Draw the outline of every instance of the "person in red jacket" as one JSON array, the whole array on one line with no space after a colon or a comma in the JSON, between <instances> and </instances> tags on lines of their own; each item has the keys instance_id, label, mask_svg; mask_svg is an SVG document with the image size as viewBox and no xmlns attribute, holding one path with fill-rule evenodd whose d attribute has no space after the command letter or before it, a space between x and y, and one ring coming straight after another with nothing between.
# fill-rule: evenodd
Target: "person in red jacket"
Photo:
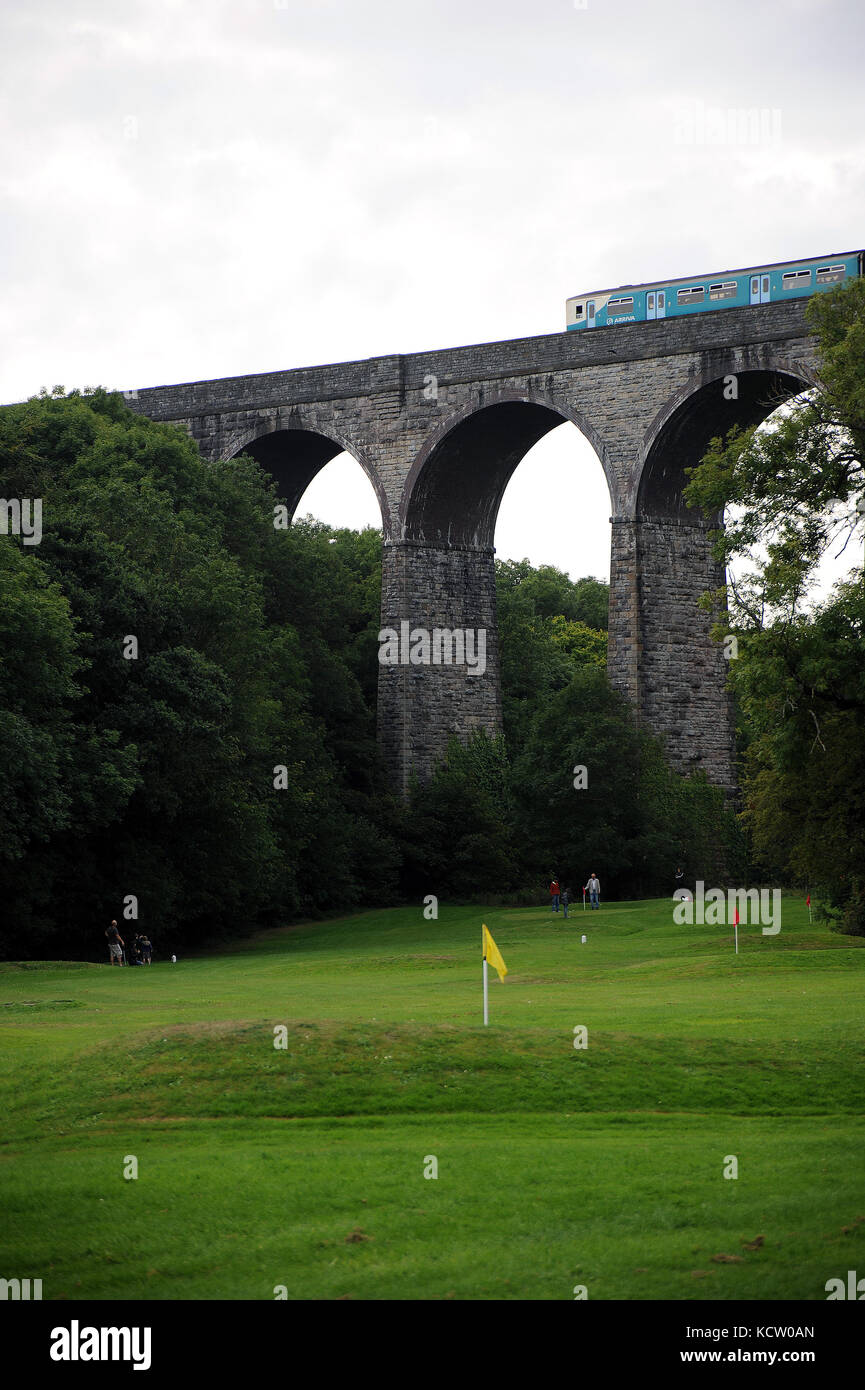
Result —
<instances>
[{"instance_id":1,"label":"person in red jacket","mask_svg":"<svg viewBox=\"0 0 865 1390\"><path fill-rule=\"evenodd\" d=\"M559 909L560 897L560 886L557 877L553 877L549 890L551 898L551 910L557 913Z\"/></svg>"}]
</instances>

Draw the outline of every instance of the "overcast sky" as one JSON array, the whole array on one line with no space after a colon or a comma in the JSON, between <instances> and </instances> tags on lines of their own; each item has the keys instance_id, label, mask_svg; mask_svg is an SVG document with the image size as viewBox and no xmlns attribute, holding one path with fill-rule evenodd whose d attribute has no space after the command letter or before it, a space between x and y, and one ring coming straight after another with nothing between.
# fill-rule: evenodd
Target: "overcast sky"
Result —
<instances>
[{"instance_id":1,"label":"overcast sky","mask_svg":"<svg viewBox=\"0 0 865 1390\"><path fill-rule=\"evenodd\" d=\"M55 384L125 388L261 371L560 331L566 296L587 290L865 246L865 89L862 66L865 9L859 0L730 0L721 7L687 0L423 0L5 0L0 17L0 400L13 401ZM597 458L572 425L543 440L514 476L503 503L496 540L499 554L607 577L609 499ZM311 487L300 508L340 524L379 524L372 492L357 465L336 460ZM728 113L739 108L762 112L760 143L727 138Z\"/></svg>"}]
</instances>

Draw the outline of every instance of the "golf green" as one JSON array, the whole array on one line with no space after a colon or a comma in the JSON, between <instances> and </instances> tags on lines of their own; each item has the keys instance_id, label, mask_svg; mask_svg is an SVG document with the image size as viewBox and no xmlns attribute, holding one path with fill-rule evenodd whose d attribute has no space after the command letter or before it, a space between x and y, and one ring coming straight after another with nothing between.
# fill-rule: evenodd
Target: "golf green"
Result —
<instances>
[{"instance_id":1,"label":"golf green","mask_svg":"<svg viewBox=\"0 0 865 1390\"><path fill-rule=\"evenodd\" d=\"M391 1298L526 1299L826 1299L825 1282L865 1263L863 1145L865 942L810 925L803 902L786 896L778 935L744 924L736 956L732 928L676 925L670 900L606 905L597 913L443 907L437 921L407 907L264 933L238 948L141 969L65 963L0 966L2 1269L6 1277L42 1278L44 1299ZM482 1027L481 922L487 923L508 966L507 980L490 982L490 1028Z\"/></svg>"}]
</instances>

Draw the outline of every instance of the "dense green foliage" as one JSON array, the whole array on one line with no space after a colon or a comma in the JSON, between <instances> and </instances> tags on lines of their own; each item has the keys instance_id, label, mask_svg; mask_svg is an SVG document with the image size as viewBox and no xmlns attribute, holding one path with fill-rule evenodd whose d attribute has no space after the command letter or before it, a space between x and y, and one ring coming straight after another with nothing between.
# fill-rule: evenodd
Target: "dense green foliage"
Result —
<instances>
[{"instance_id":1,"label":"dense green foliage","mask_svg":"<svg viewBox=\"0 0 865 1390\"><path fill-rule=\"evenodd\" d=\"M11 536L0 543L0 748L4 754L0 815L0 894L6 954L78 954L134 896L149 930L163 945L245 931L254 923L302 913L394 899L400 853L386 827L388 801L378 775L375 739L375 620L381 539L373 532L332 534L316 524L278 531L273 524L274 495L252 460L205 465L192 442L176 429L136 417L117 396L98 393L38 398L0 412L0 473L3 495L43 498L43 542L29 550ZM284 790L275 786L280 765L287 769ZM138 641L137 657L127 657L130 636Z\"/></svg>"},{"instance_id":2,"label":"dense green foliage","mask_svg":"<svg viewBox=\"0 0 865 1390\"><path fill-rule=\"evenodd\" d=\"M255 925L433 894L450 899L514 893L542 894L554 871L576 891L594 869L608 897L669 889L677 862L694 878L716 879L736 862L735 826L717 790L669 772L658 744L636 730L630 713L606 679L607 586L523 562L497 564L504 735L456 742L428 787L415 787L407 806L390 794L378 764L375 732L381 550L378 532L334 531L308 518L286 529L275 524L273 484L251 458L207 464L183 432L132 413L118 395L58 391L0 411L0 489L4 496L43 499L43 537L35 547L12 535L0 537L0 900L3 906L2 949L7 956L93 954L111 917L130 935L140 920L162 949L246 932ZM574 781L579 766L587 768L587 785Z\"/></svg>"},{"instance_id":3,"label":"dense green foliage","mask_svg":"<svg viewBox=\"0 0 865 1390\"><path fill-rule=\"evenodd\" d=\"M603 892L612 897L673 890L675 869L681 864L689 881L717 882L743 869L741 833L720 792L700 774L685 779L668 768L659 741L636 729L630 709L606 678L606 634L560 615L545 615L531 581L513 589L513 566L500 566L498 595L502 658L503 737L493 742L478 733L466 748L452 739L447 760L427 787L414 790L411 822L418 842L410 883L417 893L439 891L455 897L483 896L530 888L537 897L556 875L576 899L592 871L598 872ZM580 588L559 573L562 607L570 607L565 587Z\"/></svg>"},{"instance_id":4,"label":"dense green foliage","mask_svg":"<svg viewBox=\"0 0 865 1390\"><path fill-rule=\"evenodd\" d=\"M752 857L762 873L827 895L829 913L843 930L865 935L865 577L861 563L819 603L807 606L817 567L826 554L848 551L861 562L865 500L865 282L858 281L810 301L809 314L819 338L824 389L801 398L760 430L734 431L724 440L715 440L702 465L693 471L687 498L711 511L733 505L725 529L717 538L719 559L751 562L744 576L731 587L729 612L720 612L717 633L737 636L738 659L730 663L731 679L741 713L745 810Z\"/></svg>"}]
</instances>

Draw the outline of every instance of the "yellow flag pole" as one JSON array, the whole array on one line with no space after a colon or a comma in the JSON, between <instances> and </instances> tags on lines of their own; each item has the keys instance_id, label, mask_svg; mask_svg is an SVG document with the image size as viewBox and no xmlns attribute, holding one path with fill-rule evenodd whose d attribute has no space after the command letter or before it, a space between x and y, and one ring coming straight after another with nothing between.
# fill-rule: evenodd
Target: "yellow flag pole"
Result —
<instances>
[{"instance_id":1,"label":"yellow flag pole","mask_svg":"<svg viewBox=\"0 0 865 1390\"><path fill-rule=\"evenodd\" d=\"M488 968L486 954L486 949L485 934L482 927L483 972L483 1018L484 1026L488 1026Z\"/></svg>"}]
</instances>

